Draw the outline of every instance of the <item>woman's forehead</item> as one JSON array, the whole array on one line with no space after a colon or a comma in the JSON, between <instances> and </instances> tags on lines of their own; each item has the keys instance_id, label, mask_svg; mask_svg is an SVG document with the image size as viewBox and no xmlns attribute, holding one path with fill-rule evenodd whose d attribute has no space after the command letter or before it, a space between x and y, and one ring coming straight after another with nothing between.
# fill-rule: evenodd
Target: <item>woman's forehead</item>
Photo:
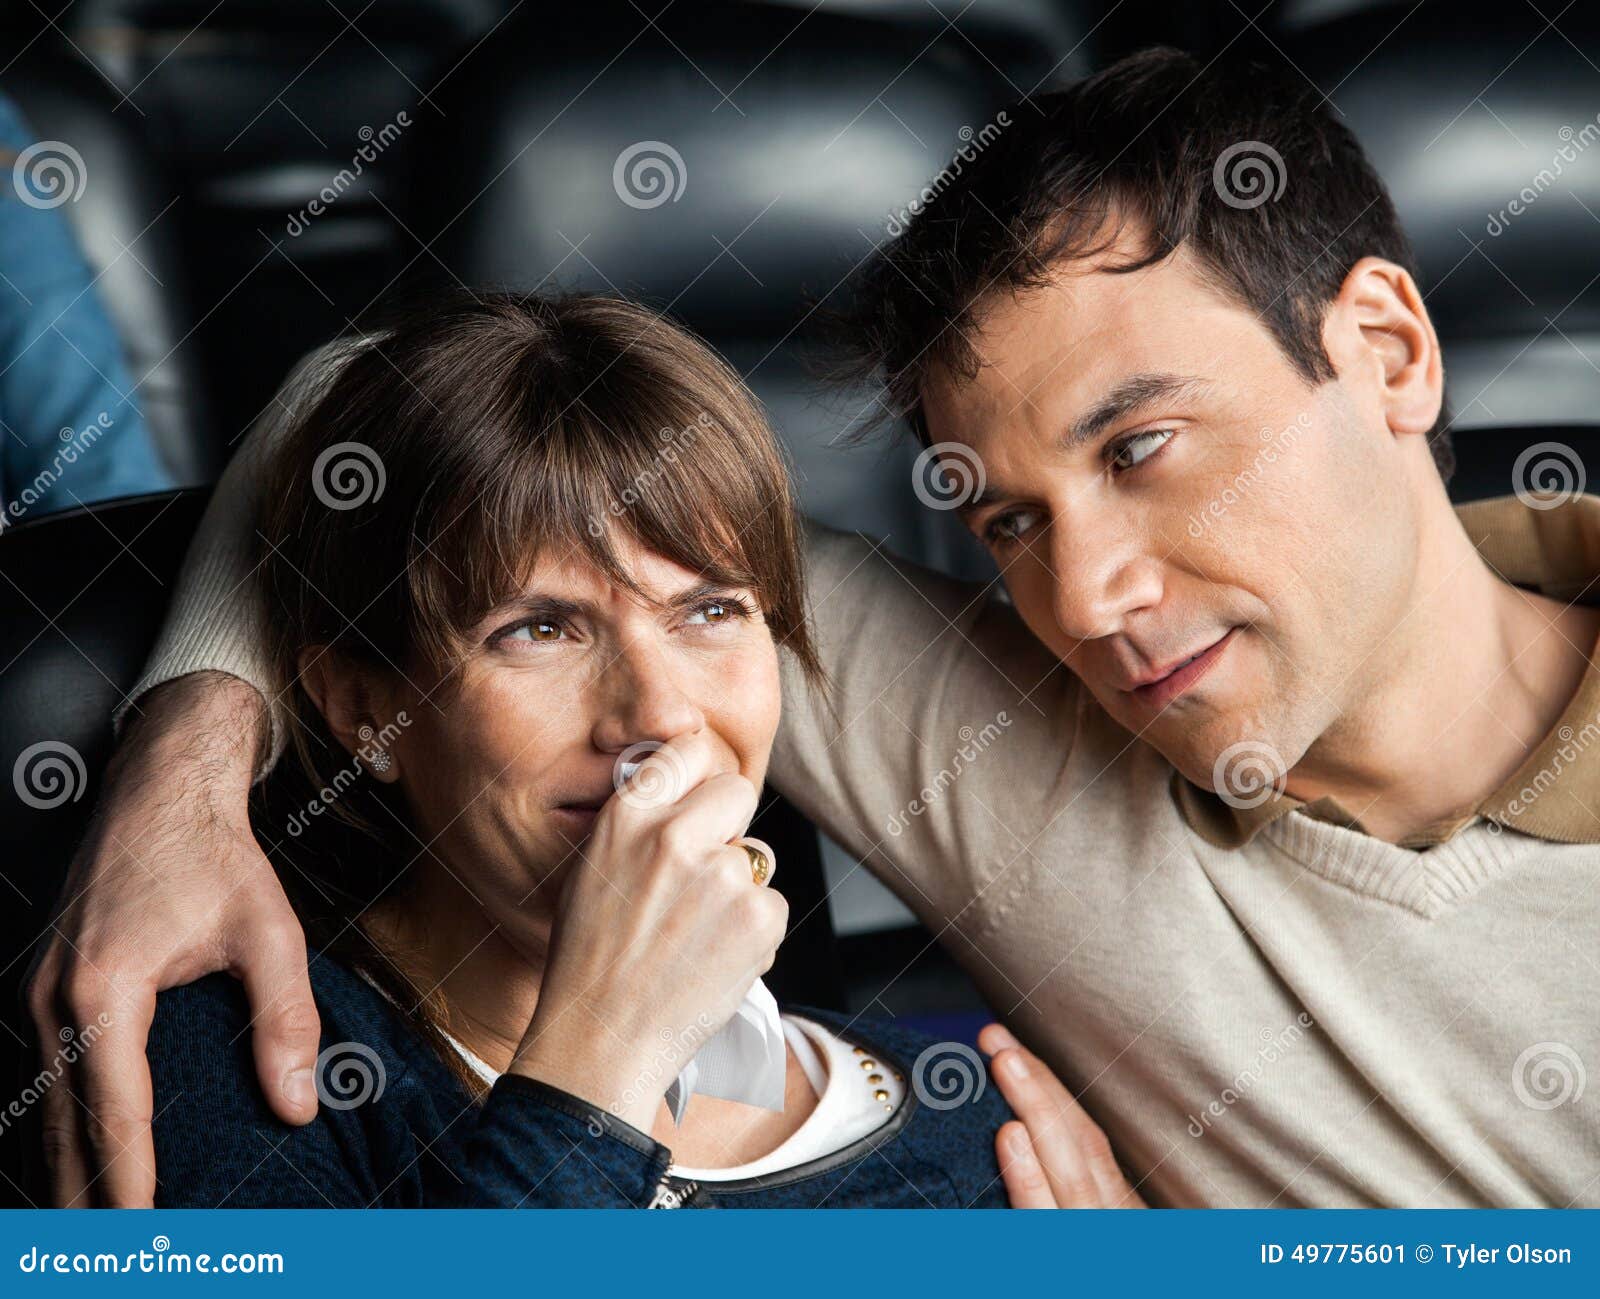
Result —
<instances>
[{"instance_id":1,"label":"woman's forehead","mask_svg":"<svg viewBox=\"0 0 1600 1299\"><path fill-rule=\"evenodd\" d=\"M666 603L686 589L704 584L703 574L651 549L623 531L612 530L609 547L621 569L637 588L635 593L617 585L586 547L575 543L549 547L535 559L524 585L524 595L541 595L590 602L617 599Z\"/></svg>"}]
</instances>

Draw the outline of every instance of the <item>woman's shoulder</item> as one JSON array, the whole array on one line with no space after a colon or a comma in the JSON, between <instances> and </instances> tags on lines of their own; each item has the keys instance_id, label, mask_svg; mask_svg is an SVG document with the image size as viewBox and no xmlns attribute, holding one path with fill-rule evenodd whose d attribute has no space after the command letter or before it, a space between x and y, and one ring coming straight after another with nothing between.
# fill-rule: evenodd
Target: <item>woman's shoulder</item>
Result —
<instances>
[{"instance_id":1,"label":"woman's shoulder","mask_svg":"<svg viewBox=\"0 0 1600 1299\"><path fill-rule=\"evenodd\" d=\"M159 1032L180 1029L186 1033L210 1030L236 1032L252 1023L251 1005L243 983L227 973L217 973L162 991L157 997L150 1039L154 1042ZM313 954L308 969L313 998L322 1020L325 1038L330 1026L341 1025L384 1039L392 1038L401 1025L390 1006L377 989L343 963L325 954Z\"/></svg>"},{"instance_id":2,"label":"woman's shoulder","mask_svg":"<svg viewBox=\"0 0 1600 1299\"><path fill-rule=\"evenodd\" d=\"M242 981L219 972L159 993L146 1049L156 1082L209 1078L213 1089L231 1086L251 1091L257 1088L250 1032L256 1017ZM320 1048L316 1072L320 1096L324 1078L340 1078L344 1058L354 1058L358 1072L362 1068L391 1081L408 1072L427 1048L387 999L372 985L341 961L324 953L313 953L308 970L314 1002L320 1018Z\"/></svg>"},{"instance_id":3,"label":"woman's shoulder","mask_svg":"<svg viewBox=\"0 0 1600 1299\"><path fill-rule=\"evenodd\" d=\"M915 1072L919 1063L925 1070L942 1058L962 1059L986 1074L985 1058L973 1045L959 1038L937 1036L917 1027L884 1018L804 1007L785 1006L784 1011L810 1020L851 1044L874 1049L880 1054L899 1059Z\"/></svg>"},{"instance_id":4,"label":"woman's shoulder","mask_svg":"<svg viewBox=\"0 0 1600 1299\"><path fill-rule=\"evenodd\" d=\"M905 1110L885 1127L924 1170L936 1170L952 1202L963 1206L998 1207L1005 1203L995 1151L995 1133L1013 1116L989 1073L985 1057L966 1041L938 1036L891 1020L800 1008L785 1009L811 1021L851 1045L869 1052L874 1066L888 1064L905 1084ZM922 1193L941 1203L938 1194L925 1185ZM891 1155L896 1167L906 1170L912 1165ZM854 1203L850 1192L842 1192L840 1203ZM865 1183L859 1184L862 1195L868 1194Z\"/></svg>"}]
</instances>

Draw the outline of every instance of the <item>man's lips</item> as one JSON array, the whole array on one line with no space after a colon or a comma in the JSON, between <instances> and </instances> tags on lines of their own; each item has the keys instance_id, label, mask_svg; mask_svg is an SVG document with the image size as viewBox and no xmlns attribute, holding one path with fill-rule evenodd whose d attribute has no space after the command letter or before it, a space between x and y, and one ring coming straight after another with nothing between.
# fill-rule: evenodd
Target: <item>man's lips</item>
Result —
<instances>
[{"instance_id":1,"label":"man's lips","mask_svg":"<svg viewBox=\"0 0 1600 1299\"><path fill-rule=\"evenodd\" d=\"M1213 643L1192 654L1174 661L1165 667L1123 689L1141 704L1155 708L1163 707L1184 693L1203 677L1217 661L1233 637L1238 628L1232 628Z\"/></svg>"}]
</instances>

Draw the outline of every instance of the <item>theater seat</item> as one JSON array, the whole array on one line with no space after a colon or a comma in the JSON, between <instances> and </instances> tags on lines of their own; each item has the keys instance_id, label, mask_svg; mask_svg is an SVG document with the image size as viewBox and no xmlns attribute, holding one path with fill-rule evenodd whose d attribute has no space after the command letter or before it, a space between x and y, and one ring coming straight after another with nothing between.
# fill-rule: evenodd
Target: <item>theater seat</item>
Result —
<instances>
[{"instance_id":1,"label":"theater seat","mask_svg":"<svg viewBox=\"0 0 1600 1299\"><path fill-rule=\"evenodd\" d=\"M492 28L512 0L230 0L77 0L65 24L71 40L101 79L125 97L117 115L147 127L184 197L175 212L204 312L196 338L219 382L210 451L219 465L297 359L361 316L414 252L395 219L412 125L434 111L426 95L467 44Z\"/></svg>"},{"instance_id":2,"label":"theater seat","mask_svg":"<svg viewBox=\"0 0 1600 1299\"><path fill-rule=\"evenodd\" d=\"M210 436L210 404L197 344L191 334L195 321L181 234L182 204L177 187L154 157L144 123L128 110L117 112L118 97L91 68L50 48L55 44L47 34L0 72L0 89L17 102L41 141L63 141L83 160L81 196L62 207L97 278L95 288L116 327L133 380L138 401L159 452L180 484L197 484L213 480L226 458L226 449Z\"/></svg>"},{"instance_id":3,"label":"theater seat","mask_svg":"<svg viewBox=\"0 0 1600 1299\"><path fill-rule=\"evenodd\" d=\"M1379 5L1326 22L1302 13L1280 40L1295 69L1318 85L1363 143L1389 187L1420 259L1427 303L1440 335L1459 442L1468 457L1489 428L1600 421L1600 132L1593 53L1600 48L1600 14L1591 5L1552 9L1553 23L1529 5L1453 6L1447 21Z\"/></svg>"},{"instance_id":4,"label":"theater seat","mask_svg":"<svg viewBox=\"0 0 1600 1299\"><path fill-rule=\"evenodd\" d=\"M907 207L964 141L979 141L1011 91L955 36L935 39L905 24L819 10L801 24L790 8L760 4L676 5L649 19L634 4L604 1L574 11L520 11L468 58L436 95L441 116L419 133L416 231L434 244L427 271L468 283L548 284L641 297L681 319L732 360L767 406L796 463L804 509L816 519L873 533L901 552L956 571L987 571L980 553L951 518L922 508L913 493L909 447L846 445L851 429L879 411L870 391L826 397L807 371L804 349L813 301L837 304L834 288L907 214Z\"/></svg>"},{"instance_id":5,"label":"theater seat","mask_svg":"<svg viewBox=\"0 0 1600 1299\"><path fill-rule=\"evenodd\" d=\"M0 534L0 589L7 606L0 624L0 855L0 992L0 1077L17 1078L26 1058L20 1044L33 1038L18 997L33 947L47 928L68 860L87 823L112 746L110 714L136 680L154 641L179 563L204 504L204 492L193 491L112 502L25 522ZM23 1203L22 1128L11 1123L0 1134L0 1202Z\"/></svg>"}]
</instances>

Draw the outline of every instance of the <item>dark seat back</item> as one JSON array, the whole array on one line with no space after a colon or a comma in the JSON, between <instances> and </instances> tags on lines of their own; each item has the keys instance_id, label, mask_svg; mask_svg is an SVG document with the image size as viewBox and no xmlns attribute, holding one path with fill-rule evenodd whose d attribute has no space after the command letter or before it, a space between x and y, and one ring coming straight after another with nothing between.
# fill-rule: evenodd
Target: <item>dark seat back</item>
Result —
<instances>
[{"instance_id":1,"label":"dark seat back","mask_svg":"<svg viewBox=\"0 0 1600 1299\"><path fill-rule=\"evenodd\" d=\"M825 394L807 371L805 346L818 301L837 306L836 287L908 214L909 207L961 146L979 149L1000 129L992 119L1014 92L965 42L948 32L941 39L908 24L819 10L802 20L788 6L727 3L670 6L650 18L626 0L600 0L577 9L520 11L464 62L435 95L441 111L417 136L418 232L433 248L418 268L467 283L545 284L641 297L686 323L729 358L764 402L795 462L803 507L815 519L876 534L899 552L957 571L985 571L983 558L953 519L923 508L914 496L908 446L846 446L851 429L880 412L872 392Z\"/></svg>"},{"instance_id":2,"label":"dark seat back","mask_svg":"<svg viewBox=\"0 0 1600 1299\"><path fill-rule=\"evenodd\" d=\"M1309 21L1283 37L1283 49L1300 75L1311 77L1358 136L1383 175L1420 260L1426 301L1442 341L1448 389L1460 430L1600 420L1600 114L1595 96L1595 53L1600 50L1600 10L1578 4L1548 17L1525 5L1462 6L1416 15L1378 5L1336 21Z\"/></svg>"}]
</instances>

